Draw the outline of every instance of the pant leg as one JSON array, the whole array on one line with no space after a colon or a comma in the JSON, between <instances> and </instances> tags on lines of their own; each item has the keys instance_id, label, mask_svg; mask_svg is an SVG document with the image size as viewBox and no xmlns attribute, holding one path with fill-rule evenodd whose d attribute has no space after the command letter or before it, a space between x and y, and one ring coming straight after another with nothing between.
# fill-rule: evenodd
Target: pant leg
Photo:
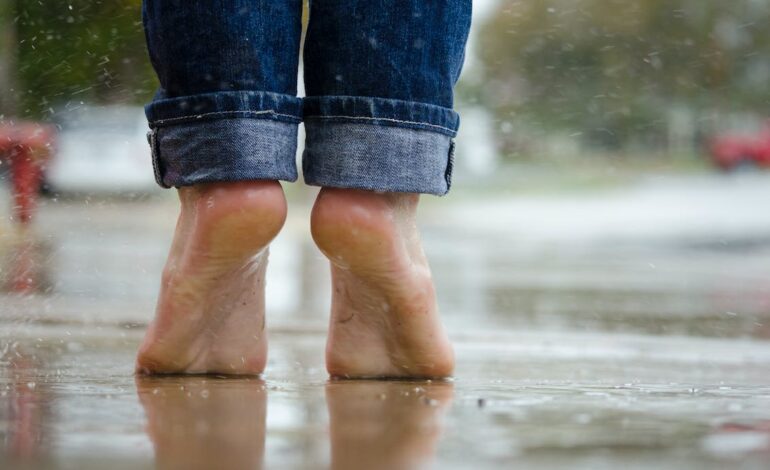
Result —
<instances>
[{"instance_id":1,"label":"pant leg","mask_svg":"<svg viewBox=\"0 0 770 470\"><path fill-rule=\"evenodd\" d=\"M302 0L143 0L143 19L150 58L161 84L153 101L144 108L151 128L150 137L157 182L165 187L190 185L207 182L269 179L294 181L297 177L295 161L298 125L302 116L301 100L295 96L301 26Z\"/></svg>"},{"instance_id":2,"label":"pant leg","mask_svg":"<svg viewBox=\"0 0 770 470\"><path fill-rule=\"evenodd\" d=\"M304 118L307 137L303 161L305 181L314 185L383 191L446 194L451 183L453 143L459 124L459 117L453 109L453 88L460 74L471 17L471 0L311 0L310 19L304 50L304 71L307 96L304 101Z\"/></svg>"}]
</instances>

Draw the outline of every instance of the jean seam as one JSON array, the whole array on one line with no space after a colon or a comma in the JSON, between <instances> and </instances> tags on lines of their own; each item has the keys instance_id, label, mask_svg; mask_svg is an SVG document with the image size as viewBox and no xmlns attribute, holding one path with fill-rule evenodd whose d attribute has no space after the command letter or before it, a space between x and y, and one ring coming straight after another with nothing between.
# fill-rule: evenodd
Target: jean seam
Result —
<instances>
[{"instance_id":1,"label":"jean seam","mask_svg":"<svg viewBox=\"0 0 770 470\"><path fill-rule=\"evenodd\" d=\"M456 147L455 140L451 139L448 154L447 164L444 176L447 185L447 189L445 194L449 192L451 188L452 184L452 180L455 158L455 153Z\"/></svg>"},{"instance_id":2,"label":"jean seam","mask_svg":"<svg viewBox=\"0 0 770 470\"><path fill-rule=\"evenodd\" d=\"M211 112L199 114L180 116L172 118L160 119L152 121L152 125L172 123L193 119L197 120L205 117L218 116L240 116L246 118L252 116L263 116L267 115L272 116L289 118L293 121L297 123L301 122L301 118L293 115L279 113L271 109L272 110L254 111L249 111L245 110L237 111L231 111Z\"/></svg>"},{"instance_id":3,"label":"jean seam","mask_svg":"<svg viewBox=\"0 0 770 470\"><path fill-rule=\"evenodd\" d=\"M163 180L163 175L162 164L160 154L160 148L158 138L158 129L153 129L147 133L147 137L151 150L151 157L154 175L157 184L162 187L167 189L171 186L166 185Z\"/></svg>"},{"instance_id":4,"label":"jean seam","mask_svg":"<svg viewBox=\"0 0 770 470\"><path fill-rule=\"evenodd\" d=\"M391 118L373 117L355 116L333 115L317 115L315 116L305 116L305 119L346 119L357 120L380 121L390 122L402 124L417 125L425 126L439 129L447 131L454 135L457 130L425 122L400 120Z\"/></svg>"}]
</instances>

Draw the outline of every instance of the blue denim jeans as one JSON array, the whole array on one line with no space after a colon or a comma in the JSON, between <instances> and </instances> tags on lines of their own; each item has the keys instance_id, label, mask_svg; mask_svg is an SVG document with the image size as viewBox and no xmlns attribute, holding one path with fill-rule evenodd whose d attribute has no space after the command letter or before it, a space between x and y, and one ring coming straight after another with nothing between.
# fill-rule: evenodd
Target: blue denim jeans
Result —
<instances>
[{"instance_id":1,"label":"blue denim jeans","mask_svg":"<svg viewBox=\"0 0 770 470\"><path fill-rule=\"evenodd\" d=\"M146 107L156 180L166 188L210 182L297 179L296 156L298 125L304 121L306 137L302 163L305 182L314 185L382 191L444 195L450 188L454 142L460 119L453 108L453 89L462 67L471 14L471 0L312 0L303 54L306 98L297 97L297 75L301 37L302 0L144 0L143 19L150 58L161 83L154 100Z\"/></svg>"}]
</instances>

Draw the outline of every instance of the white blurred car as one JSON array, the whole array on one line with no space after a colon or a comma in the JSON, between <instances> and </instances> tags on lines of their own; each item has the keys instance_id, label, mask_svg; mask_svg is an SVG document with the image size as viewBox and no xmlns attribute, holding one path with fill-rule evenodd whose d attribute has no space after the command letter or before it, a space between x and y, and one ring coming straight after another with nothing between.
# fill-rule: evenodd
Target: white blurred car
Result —
<instances>
[{"instance_id":1,"label":"white blurred car","mask_svg":"<svg viewBox=\"0 0 770 470\"><path fill-rule=\"evenodd\" d=\"M59 113L58 125L62 126L56 141L56 149L46 170L46 184L51 191L58 193L109 193L122 194L155 192L160 190L154 180L150 149L146 137L148 127L142 108L127 106L106 106L102 107L84 107Z\"/></svg>"}]
</instances>

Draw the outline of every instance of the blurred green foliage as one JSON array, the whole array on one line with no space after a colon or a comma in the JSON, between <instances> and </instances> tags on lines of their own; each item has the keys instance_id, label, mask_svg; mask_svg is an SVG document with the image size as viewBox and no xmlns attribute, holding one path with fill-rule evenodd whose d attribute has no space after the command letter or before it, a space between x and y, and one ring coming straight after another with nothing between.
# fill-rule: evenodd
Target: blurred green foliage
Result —
<instances>
[{"instance_id":1,"label":"blurred green foliage","mask_svg":"<svg viewBox=\"0 0 770 470\"><path fill-rule=\"evenodd\" d=\"M665 139L670 109L684 109L697 121L724 114L747 111L763 115L770 115L770 1L761 0L501 0L499 10L482 28L478 51L483 67L483 79L470 90L479 103L491 109L499 123L525 121L536 127L576 133L586 142L610 148L622 147L632 140L645 139L652 144ZM505 142L517 137L502 125L499 137Z\"/></svg>"},{"instance_id":2,"label":"blurred green foliage","mask_svg":"<svg viewBox=\"0 0 770 470\"><path fill-rule=\"evenodd\" d=\"M59 106L77 106L81 102L110 103L115 102L141 104L149 100L156 86L156 81L147 57L141 21L141 0L13 0L15 8L13 15L18 47L16 59L16 95L18 114L26 118L47 119Z\"/></svg>"},{"instance_id":3,"label":"blurred green foliage","mask_svg":"<svg viewBox=\"0 0 770 470\"><path fill-rule=\"evenodd\" d=\"M82 103L108 103L143 104L149 101L158 85L147 56L141 20L141 0L0 0L0 31L9 33L0 37L6 52L0 47L0 71L10 71L7 76L0 75L0 116L14 114L33 119L48 119L59 107L76 106ZM307 22L307 6L304 7L303 24Z\"/></svg>"},{"instance_id":4,"label":"blurred green foliage","mask_svg":"<svg viewBox=\"0 0 770 470\"><path fill-rule=\"evenodd\" d=\"M13 6L11 2L7 0L0 0L0 119L5 115L14 113L17 106L11 91L15 87L14 79L16 38L13 26Z\"/></svg>"}]
</instances>

